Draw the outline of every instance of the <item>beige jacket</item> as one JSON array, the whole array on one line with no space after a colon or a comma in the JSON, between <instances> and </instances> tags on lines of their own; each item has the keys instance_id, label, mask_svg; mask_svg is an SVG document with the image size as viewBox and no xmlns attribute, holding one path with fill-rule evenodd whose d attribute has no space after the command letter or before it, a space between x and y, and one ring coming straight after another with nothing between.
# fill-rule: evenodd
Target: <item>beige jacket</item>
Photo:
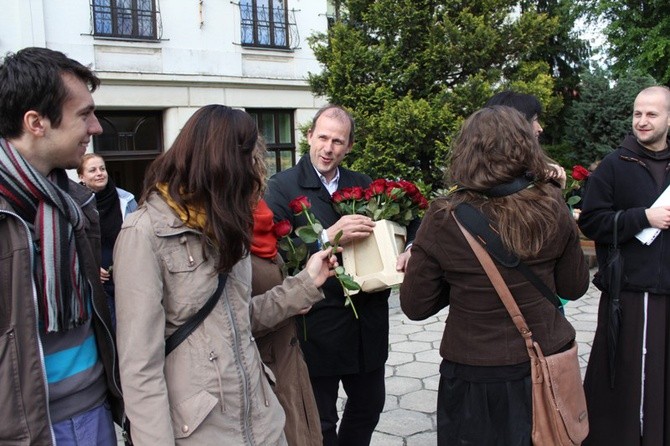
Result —
<instances>
[{"instance_id":1,"label":"beige jacket","mask_svg":"<svg viewBox=\"0 0 670 446\"><path fill-rule=\"evenodd\" d=\"M202 249L200 234L184 225L159 196L153 194L140 208L125 220L115 247L114 260L114 277L116 288L117 332L122 388L133 439L136 445L286 445L283 429L285 416L266 378L272 374L263 366L251 331L253 327L259 329L274 325L324 297L304 271L251 302L251 263L248 257L238 262L230 273L222 297L210 314L196 330L166 358L164 354L165 339L199 309L216 289L217 277L215 270L216 258L214 249Z\"/></svg>"}]
</instances>

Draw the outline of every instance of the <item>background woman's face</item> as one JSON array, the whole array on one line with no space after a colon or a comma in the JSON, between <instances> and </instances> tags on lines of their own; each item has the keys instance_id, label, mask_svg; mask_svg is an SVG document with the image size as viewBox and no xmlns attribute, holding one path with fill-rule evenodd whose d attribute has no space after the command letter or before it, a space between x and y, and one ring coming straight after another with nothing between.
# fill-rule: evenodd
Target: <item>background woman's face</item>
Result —
<instances>
[{"instance_id":1,"label":"background woman's face","mask_svg":"<svg viewBox=\"0 0 670 446\"><path fill-rule=\"evenodd\" d=\"M81 174L79 177L82 182L85 185L95 192L100 192L105 188L108 182L108 175L104 160L98 157L93 157L86 160Z\"/></svg>"},{"instance_id":2,"label":"background woman's face","mask_svg":"<svg viewBox=\"0 0 670 446\"><path fill-rule=\"evenodd\" d=\"M543 131L543 129L539 122L539 118L536 114L531 121L536 138L539 138L540 135Z\"/></svg>"}]
</instances>

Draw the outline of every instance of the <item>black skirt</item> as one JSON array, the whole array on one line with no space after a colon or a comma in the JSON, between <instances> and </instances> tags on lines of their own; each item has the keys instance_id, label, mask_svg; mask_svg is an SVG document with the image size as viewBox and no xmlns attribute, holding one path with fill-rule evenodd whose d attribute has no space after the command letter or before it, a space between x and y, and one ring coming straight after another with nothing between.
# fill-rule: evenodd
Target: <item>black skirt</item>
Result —
<instances>
[{"instance_id":1,"label":"black skirt","mask_svg":"<svg viewBox=\"0 0 670 446\"><path fill-rule=\"evenodd\" d=\"M513 366L495 367L482 367L462 365L443 360L440 369L440 380L438 392L437 415L438 446L466 445L489 446L531 446L532 410L530 364L526 363Z\"/></svg>"}]
</instances>

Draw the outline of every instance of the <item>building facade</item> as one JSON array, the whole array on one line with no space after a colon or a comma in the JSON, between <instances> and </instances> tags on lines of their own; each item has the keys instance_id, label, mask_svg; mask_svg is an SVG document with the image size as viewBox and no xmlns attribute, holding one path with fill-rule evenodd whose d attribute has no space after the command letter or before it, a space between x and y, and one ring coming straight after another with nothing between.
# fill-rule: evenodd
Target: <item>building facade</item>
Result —
<instances>
[{"instance_id":1,"label":"building facade","mask_svg":"<svg viewBox=\"0 0 670 446\"><path fill-rule=\"evenodd\" d=\"M328 0L0 0L0 54L30 46L41 46L61 51L95 70L103 84L93 95L104 133L94 139L91 150L104 155L110 174L119 186L139 195L145 167L162 151L167 150L184 123L200 107L214 102L244 109L256 117L269 149L267 161L270 174L294 165L300 137L299 126L309 121L317 109L325 103L325 99L312 95L307 82L308 73L320 71L320 67L307 43L307 37L314 33L327 31L329 12Z\"/></svg>"}]
</instances>

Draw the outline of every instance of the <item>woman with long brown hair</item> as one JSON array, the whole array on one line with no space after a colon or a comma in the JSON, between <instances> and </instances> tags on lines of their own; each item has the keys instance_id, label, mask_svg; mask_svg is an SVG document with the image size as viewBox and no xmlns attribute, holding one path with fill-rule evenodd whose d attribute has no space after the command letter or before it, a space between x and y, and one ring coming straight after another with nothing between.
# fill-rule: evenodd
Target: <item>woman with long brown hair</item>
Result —
<instances>
[{"instance_id":1,"label":"woman with long brown hair","mask_svg":"<svg viewBox=\"0 0 670 446\"><path fill-rule=\"evenodd\" d=\"M123 392L133 440L136 445L209 444L285 445L284 414L273 393L251 332L253 323L261 318L265 325L275 324L323 298L318 288L330 275L335 259L330 250L313 255L303 271L251 302L251 263L249 257L253 223L252 211L260 196L264 174L256 124L252 117L245 112L220 105L210 105L200 109L188 120L172 146L152 164L147 175L141 206L124 223L116 244L114 257L116 288L119 359ZM222 292L208 316L171 353L166 354L166 339L199 310L215 291L222 275L226 277Z\"/></svg>"},{"instance_id":2,"label":"woman with long brown hair","mask_svg":"<svg viewBox=\"0 0 670 446\"><path fill-rule=\"evenodd\" d=\"M416 236L400 295L402 309L410 319L419 320L429 317L449 305L449 312L440 349L442 359L437 407L438 445L466 444L511 446L531 444L531 386L529 357L524 342L483 269L451 214L459 204L466 204L481 212L498 234L505 249L520 258L549 289L564 298L577 299L587 290L589 275L580 247L576 225L561 198L560 190L548 182L552 174L530 124L518 111L506 106L493 106L479 110L467 119L453 145L449 181L456 186L447 197L435 200L431 205ZM548 356L569 346L575 337L575 330L551 301L517 270L497 264L536 340Z\"/></svg>"}]
</instances>

